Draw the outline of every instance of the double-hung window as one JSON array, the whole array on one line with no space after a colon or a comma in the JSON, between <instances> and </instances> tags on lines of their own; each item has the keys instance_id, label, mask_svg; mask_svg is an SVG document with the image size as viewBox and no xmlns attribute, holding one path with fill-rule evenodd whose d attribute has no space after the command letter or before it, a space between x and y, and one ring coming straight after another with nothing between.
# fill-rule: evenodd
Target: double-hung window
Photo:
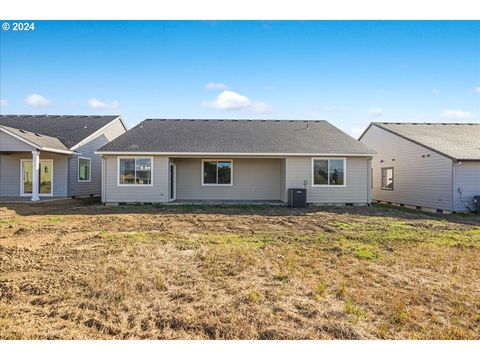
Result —
<instances>
[{"instance_id":1,"label":"double-hung window","mask_svg":"<svg viewBox=\"0 0 480 360\"><path fill-rule=\"evenodd\" d=\"M90 158L78 157L78 181L81 182L90 182L91 180L91 160Z\"/></svg>"},{"instance_id":2,"label":"double-hung window","mask_svg":"<svg viewBox=\"0 0 480 360\"><path fill-rule=\"evenodd\" d=\"M312 186L319 186L317 187L325 186L346 186L346 179L345 168L346 160L342 158L343 159L339 159L331 158L333 159L321 158L313 158L312 161Z\"/></svg>"},{"instance_id":3,"label":"double-hung window","mask_svg":"<svg viewBox=\"0 0 480 360\"><path fill-rule=\"evenodd\" d=\"M385 168L381 168L382 183L381 181L382 186L381 189L384 190L388 190L393 191L394 189L394 168L392 167L383 167Z\"/></svg>"},{"instance_id":4,"label":"double-hung window","mask_svg":"<svg viewBox=\"0 0 480 360\"><path fill-rule=\"evenodd\" d=\"M138 185L136 186L152 185L152 157L129 157L127 158L119 158L118 171L119 171L118 178L118 184L121 185Z\"/></svg>"},{"instance_id":5,"label":"double-hung window","mask_svg":"<svg viewBox=\"0 0 480 360\"><path fill-rule=\"evenodd\" d=\"M230 160L202 160L202 185L207 186L229 186L233 184L233 162Z\"/></svg>"}]
</instances>

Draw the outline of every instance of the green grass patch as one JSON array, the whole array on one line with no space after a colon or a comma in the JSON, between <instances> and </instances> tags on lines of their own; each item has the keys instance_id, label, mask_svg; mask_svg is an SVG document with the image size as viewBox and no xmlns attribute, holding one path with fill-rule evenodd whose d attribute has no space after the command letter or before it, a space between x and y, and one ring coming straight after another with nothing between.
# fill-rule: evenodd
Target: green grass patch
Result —
<instances>
[{"instance_id":1,"label":"green grass patch","mask_svg":"<svg viewBox=\"0 0 480 360\"><path fill-rule=\"evenodd\" d=\"M56 223L63 222L64 220L64 218L60 217L51 217L46 220L51 223Z\"/></svg>"},{"instance_id":2,"label":"green grass patch","mask_svg":"<svg viewBox=\"0 0 480 360\"><path fill-rule=\"evenodd\" d=\"M378 258L379 256L375 248L375 247L367 245L360 245L356 251L356 257L363 260L374 260Z\"/></svg>"},{"instance_id":3,"label":"green grass patch","mask_svg":"<svg viewBox=\"0 0 480 360\"><path fill-rule=\"evenodd\" d=\"M263 298L263 297L259 292L252 290L253 291L249 291L247 295L247 298L250 303L258 303L262 302Z\"/></svg>"},{"instance_id":4,"label":"green grass patch","mask_svg":"<svg viewBox=\"0 0 480 360\"><path fill-rule=\"evenodd\" d=\"M346 222L340 221L336 221L332 224L337 228L343 230L353 230L363 226L364 225L359 223L353 222Z\"/></svg>"}]
</instances>

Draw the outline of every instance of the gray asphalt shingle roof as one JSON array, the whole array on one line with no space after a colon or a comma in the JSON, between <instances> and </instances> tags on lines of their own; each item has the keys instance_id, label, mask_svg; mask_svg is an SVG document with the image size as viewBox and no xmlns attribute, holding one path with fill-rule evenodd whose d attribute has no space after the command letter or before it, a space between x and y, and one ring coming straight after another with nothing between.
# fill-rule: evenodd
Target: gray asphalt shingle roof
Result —
<instances>
[{"instance_id":1,"label":"gray asphalt shingle roof","mask_svg":"<svg viewBox=\"0 0 480 360\"><path fill-rule=\"evenodd\" d=\"M2 125L0 125L0 128L2 128L9 132L14 134L34 144L39 148L47 148L64 151L70 151L58 138L52 137L45 135L30 132Z\"/></svg>"},{"instance_id":2,"label":"gray asphalt shingle roof","mask_svg":"<svg viewBox=\"0 0 480 360\"><path fill-rule=\"evenodd\" d=\"M461 160L480 160L480 123L372 123L372 124L410 140L454 159Z\"/></svg>"},{"instance_id":3,"label":"gray asphalt shingle roof","mask_svg":"<svg viewBox=\"0 0 480 360\"><path fill-rule=\"evenodd\" d=\"M373 154L374 152L358 141L349 136L326 121L260 120L227 120L147 119L141 123L103 147L98 151L109 152L155 152L178 153L192 152L199 153L274 153L343 154Z\"/></svg>"},{"instance_id":4,"label":"gray asphalt shingle roof","mask_svg":"<svg viewBox=\"0 0 480 360\"><path fill-rule=\"evenodd\" d=\"M69 149L110 122L119 117L118 115L97 116L43 115L0 115L0 124L8 127L25 130L31 132L57 138Z\"/></svg>"}]
</instances>

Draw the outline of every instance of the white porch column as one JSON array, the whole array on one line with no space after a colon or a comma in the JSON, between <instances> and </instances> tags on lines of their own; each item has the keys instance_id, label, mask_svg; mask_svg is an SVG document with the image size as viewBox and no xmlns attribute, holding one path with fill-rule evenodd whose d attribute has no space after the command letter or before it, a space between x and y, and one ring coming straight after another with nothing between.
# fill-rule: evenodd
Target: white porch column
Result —
<instances>
[{"instance_id":1,"label":"white porch column","mask_svg":"<svg viewBox=\"0 0 480 360\"><path fill-rule=\"evenodd\" d=\"M34 150L33 152L32 150L32 196L31 201L38 201L40 200L39 195L39 181L40 153L38 150Z\"/></svg>"}]
</instances>

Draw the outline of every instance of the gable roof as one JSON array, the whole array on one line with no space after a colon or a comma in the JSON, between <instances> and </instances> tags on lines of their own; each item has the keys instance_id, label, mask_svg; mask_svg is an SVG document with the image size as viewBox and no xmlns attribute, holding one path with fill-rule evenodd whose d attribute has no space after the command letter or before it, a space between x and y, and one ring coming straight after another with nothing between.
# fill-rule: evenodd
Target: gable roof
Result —
<instances>
[{"instance_id":1,"label":"gable roof","mask_svg":"<svg viewBox=\"0 0 480 360\"><path fill-rule=\"evenodd\" d=\"M67 148L71 148L89 136L119 117L118 115L98 116L46 115L0 115L0 125L6 126L59 139Z\"/></svg>"},{"instance_id":2,"label":"gable roof","mask_svg":"<svg viewBox=\"0 0 480 360\"><path fill-rule=\"evenodd\" d=\"M46 151L50 151L69 154L74 152L70 150L57 138L48 136L40 134L17 129L6 126L0 125L0 130L9 135L14 137L27 144L38 149Z\"/></svg>"},{"instance_id":3,"label":"gable roof","mask_svg":"<svg viewBox=\"0 0 480 360\"><path fill-rule=\"evenodd\" d=\"M156 153L175 154L179 153L198 154L263 154L270 155L274 154L351 155L370 155L375 152L324 120L315 121L273 120L224 120L154 119L146 119L141 123L104 146L97 151L101 153Z\"/></svg>"},{"instance_id":4,"label":"gable roof","mask_svg":"<svg viewBox=\"0 0 480 360\"><path fill-rule=\"evenodd\" d=\"M371 126L376 126L445 156L457 160L480 160L480 123L387 123L373 122L360 137L359 141Z\"/></svg>"}]
</instances>

